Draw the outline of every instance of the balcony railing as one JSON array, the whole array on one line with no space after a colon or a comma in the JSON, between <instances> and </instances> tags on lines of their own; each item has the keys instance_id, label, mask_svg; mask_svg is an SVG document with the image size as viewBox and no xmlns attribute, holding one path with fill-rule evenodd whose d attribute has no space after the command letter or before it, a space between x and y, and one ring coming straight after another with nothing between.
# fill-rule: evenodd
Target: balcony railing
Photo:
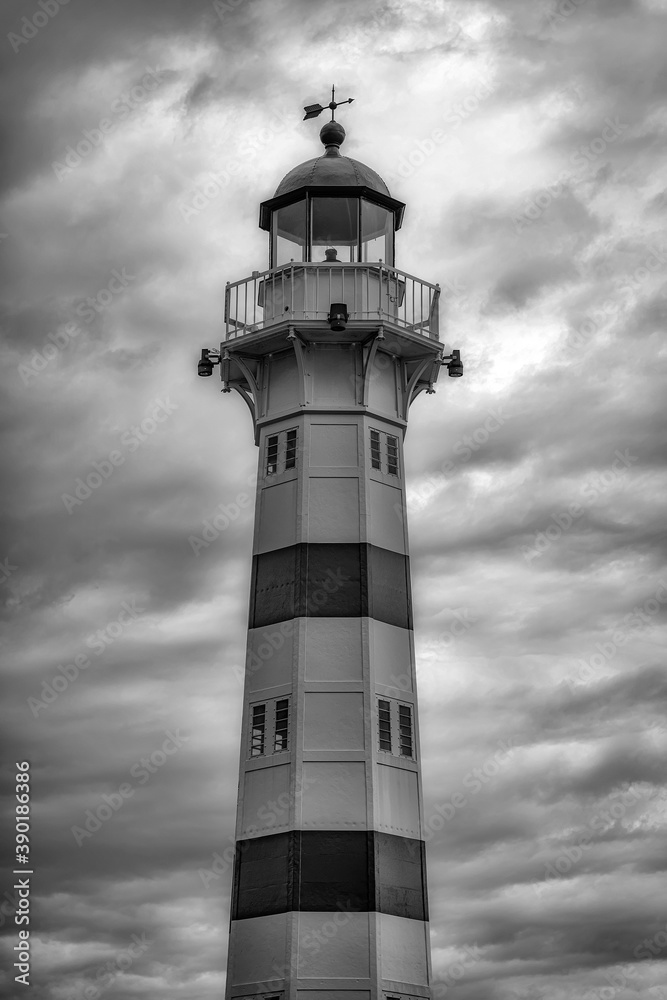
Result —
<instances>
[{"instance_id":1,"label":"balcony railing","mask_svg":"<svg viewBox=\"0 0 667 1000\"><path fill-rule=\"evenodd\" d=\"M391 324L435 340L439 340L439 287L385 264L293 263L262 272L254 272L252 276L227 285L225 296L225 339L231 339L268 329L272 325L286 321L327 320L332 303L345 303L350 321L359 320Z\"/></svg>"}]
</instances>

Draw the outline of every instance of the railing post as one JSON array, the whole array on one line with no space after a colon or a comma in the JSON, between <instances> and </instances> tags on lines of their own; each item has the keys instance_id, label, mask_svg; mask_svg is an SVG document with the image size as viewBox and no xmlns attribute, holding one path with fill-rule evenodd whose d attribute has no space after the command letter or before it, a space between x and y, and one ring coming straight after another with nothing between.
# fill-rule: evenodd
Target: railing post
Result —
<instances>
[{"instance_id":1,"label":"railing post","mask_svg":"<svg viewBox=\"0 0 667 1000\"><path fill-rule=\"evenodd\" d=\"M252 271L253 289L253 294L252 298L253 304L253 318L252 322L253 326L257 325L258 292L257 287L257 282L259 275L259 271Z\"/></svg>"},{"instance_id":2,"label":"railing post","mask_svg":"<svg viewBox=\"0 0 667 1000\"><path fill-rule=\"evenodd\" d=\"M224 320L225 326L225 340L229 339L229 312L230 286L230 282L228 281L225 288Z\"/></svg>"},{"instance_id":3,"label":"railing post","mask_svg":"<svg viewBox=\"0 0 667 1000\"><path fill-rule=\"evenodd\" d=\"M381 322L383 320L384 280L383 276L384 270L383 262L380 260L379 271L378 302L378 317ZM388 307L391 300L389 283L391 279L389 272L387 272L386 280L387 304ZM369 276L369 270L368 268L366 273L367 289L367 299L370 303ZM391 320L391 314L386 317ZM369 312L370 315L370 307Z\"/></svg>"},{"instance_id":4,"label":"railing post","mask_svg":"<svg viewBox=\"0 0 667 1000\"><path fill-rule=\"evenodd\" d=\"M440 287L437 283L434 290L433 305L429 325L429 333L435 333L434 339L439 340L439 305Z\"/></svg>"}]
</instances>

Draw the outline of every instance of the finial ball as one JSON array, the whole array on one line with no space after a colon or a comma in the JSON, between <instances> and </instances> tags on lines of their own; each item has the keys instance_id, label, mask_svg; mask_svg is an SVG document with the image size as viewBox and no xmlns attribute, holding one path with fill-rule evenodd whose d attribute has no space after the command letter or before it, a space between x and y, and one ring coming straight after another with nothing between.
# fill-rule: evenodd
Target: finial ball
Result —
<instances>
[{"instance_id":1,"label":"finial ball","mask_svg":"<svg viewBox=\"0 0 667 1000\"><path fill-rule=\"evenodd\" d=\"M320 131L320 139L325 146L333 146L340 147L345 138L346 134L345 130L338 122L330 121L325 124Z\"/></svg>"}]
</instances>

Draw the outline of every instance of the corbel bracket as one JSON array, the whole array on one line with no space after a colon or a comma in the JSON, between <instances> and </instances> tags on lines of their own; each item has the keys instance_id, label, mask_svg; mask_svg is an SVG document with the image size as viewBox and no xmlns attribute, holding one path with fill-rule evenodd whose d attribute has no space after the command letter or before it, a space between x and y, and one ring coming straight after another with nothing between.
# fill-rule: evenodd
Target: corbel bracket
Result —
<instances>
[{"instance_id":1,"label":"corbel bracket","mask_svg":"<svg viewBox=\"0 0 667 1000\"><path fill-rule=\"evenodd\" d=\"M304 350L305 346L303 342L297 334L294 327L289 327L289 331L287 339L291 344L294 349L299 377L300 393L300 398L299 405L304 408L307 404L306 381L307 374L305 368Z\"/></svg>"},{"instance_id":2,"label":"corbel bracket","mask_svg":"<svg viewBox=\"0 0 667 1000\"><path fill-rule=\"evenodd\" d=\"M379 346L385 338L382 324L376 333L373 337L367 350L365 360L362 361L362 373L361 398L357 401L364 406L368 406L371 375L372 368L377 352Z\"/></svg>"}]
</instances>

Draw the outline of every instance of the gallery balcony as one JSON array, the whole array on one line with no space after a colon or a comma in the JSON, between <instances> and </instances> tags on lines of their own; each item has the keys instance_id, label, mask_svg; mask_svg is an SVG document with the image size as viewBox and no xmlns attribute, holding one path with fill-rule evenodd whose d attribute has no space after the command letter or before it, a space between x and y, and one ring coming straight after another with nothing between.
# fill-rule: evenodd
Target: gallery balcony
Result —
<instances>
[{"instance_id":1,"label":"gallery balcony","mask_svg":"<svg viewBox=\"0 0 667 1000\"><path fill-rule=\"evenodd\" d=\"M234 340L240 337L270 331L279 324L302 326L307 323L329 328L331 307L345 305L348 326L352 331L356 327L380 326L439 342L439 287L384 263L348 263L324 261L320 262L292 262L227 284L225 295L225 341Z\"/></svg>"}]
</instances>

